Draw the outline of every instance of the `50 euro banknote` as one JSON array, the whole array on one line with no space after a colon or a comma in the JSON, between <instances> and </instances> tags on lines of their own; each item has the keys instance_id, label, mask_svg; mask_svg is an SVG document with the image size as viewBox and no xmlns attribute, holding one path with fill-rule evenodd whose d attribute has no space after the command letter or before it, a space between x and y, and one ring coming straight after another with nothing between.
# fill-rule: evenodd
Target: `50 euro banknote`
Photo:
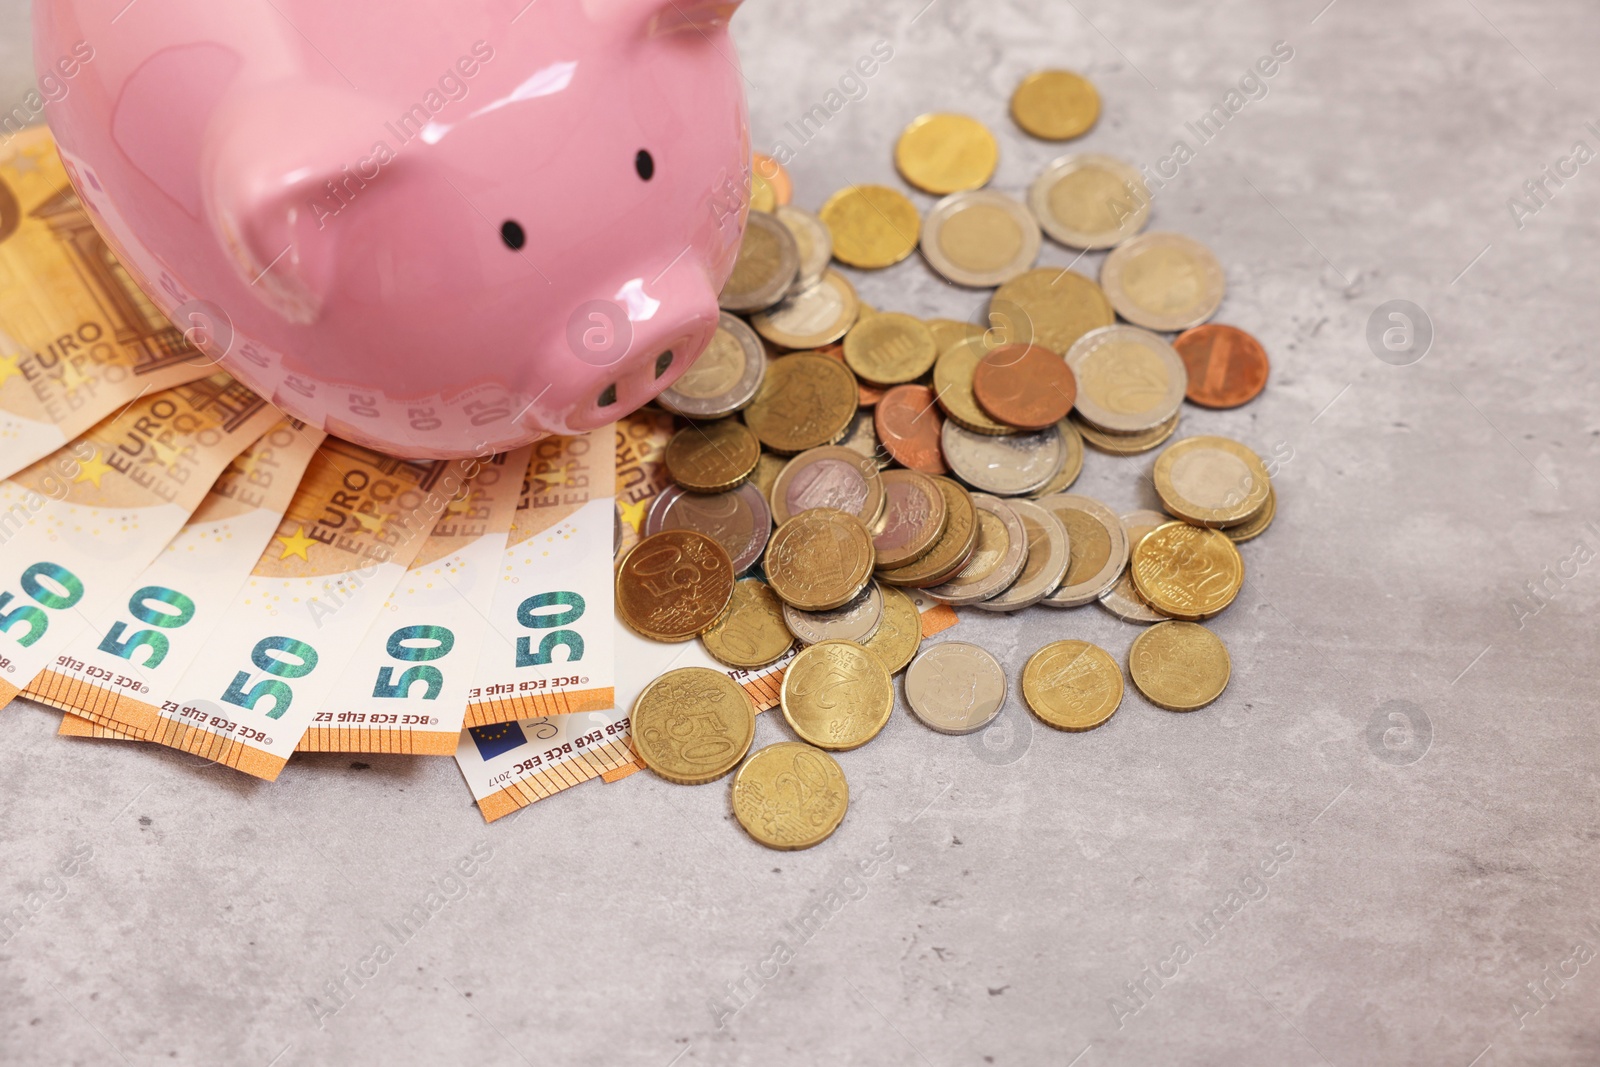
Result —
<instances>
[{"instance_id":1,"label":"50 euro banknote","mask_svg":"<svg viewBox=\"0 0 1600 1067\"><path fill-rule=\"evenodd\" d=\"M331 437L317 451L276 532L239 591L221 611L201 651L163 706L150 739L262 778L275 779L335 687L343 671L443 512L465 482L466 460L406 463Z\"/></svg>"},{"instance_id":2,"label":"50 euro banknote","mask_svg":"<svg viewBox=\"0 0 1600 1067\"><path fill-rule=\"evenodd\" d=\"M110 735L123 734L142 739L154 728L159 710L197 655L224 607L232 600L276 528L323 435L285 418L232 461L176 536L149 566L127 583L104 616L92 617L93 626L83 631L23 692L27 697L74 714L63 721L68 733L81 733L83 721Z\"/></svg>"},{"instance_id":3,"label":"50 euro banknote","mask_svg":"<svg viewBox=\"0 0 1600 1067\"><path fill-rule=\"evenodd\" d=\"M46 127L23 130L0 148L0 477L7 477L55 451L134 399L206 377L217 370L148 299L95 229L68 179Z\"/></svg>"},{"instance_id":4,"label":"50 euro banknote","mask_svg":"<svg viewBox=\"0 0 1600 1067\"><path fill-rule=\"evenodd\" d=\"M9 702L96 620L114 610L130 576L140 574L179 531L229 462L282 418L281 413L227 375L221 374L136 400L120 413L96 425L73 445L15 474L0 496L0 707ZM150 724L136 715L130 724L144 728Z\"/></svg>"}]
</instances>

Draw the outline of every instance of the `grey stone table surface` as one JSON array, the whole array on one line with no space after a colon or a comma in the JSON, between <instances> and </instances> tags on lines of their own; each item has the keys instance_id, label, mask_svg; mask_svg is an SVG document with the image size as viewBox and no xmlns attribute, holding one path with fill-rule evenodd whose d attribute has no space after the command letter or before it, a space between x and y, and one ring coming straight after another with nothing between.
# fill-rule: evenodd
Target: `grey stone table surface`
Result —
<instances>
[{"instance_id":1,"label":"grey stone table surface","mask_svg":"<svg viewBox=\"0 0 1600 1067\"><path fill-rule=\"evenodd\" d=\"M1013 700L999 726L974 740L932 734L900 708L879 740L842 758L853 792L848 820L822 847L796 854L763 851L731 819L726 786L678 788L647 775L581 786L486 828L449 759L301 757L271 786L172 752L56 739L56 715L22 704L0 713L0 911L28 917L0 946L0 1063L101 1064L970 1064L1587 1064L1600 1060L1596 606L1600 603L1600 390L1596 226L1600 165L1576 163L1598 149L1600 13L1590 0L1163 0L907 0L875 5L747 3L734 20L759 149L785 142L800 205L814 207L845 182L896 181L889 154L899 128L923 110L963 110L989 123L1003 143L995 187L1017 195L1061 148L1028 140L1007 119L1008 93L1028 70L1057 64L1087 73L1106 101L1100 125L1073 148L1115 153L1176 175L1156 195L1154 225L1204 240L1226 265L1230 290L1219 318L1254 331L1274 357L1273 380L1260 400L1235 412L1188 411L1182 431L1231 434L1279 458L1277 525L1244 550L1250 581L1214 627L1233 653L1232 687L1213 707L1180 716L1130 697L1106 726L1082 736L1047 730ZM951 634L989 645L1016 676L1028 652L1055 637L1085 637L1123 660L1136 628L1091 608L994 619L969 612ZM977 317L985 295L945 286L917 258L856 281L868 302L921 315ZM1425 359L1402 366L1375 357L1368 320L1391 299L1418 304L1434 331ZM1153 459L1090 455L1078 488L1121 510L1154 503L1140 476ZM1207 142L1189 130L1280 40L1294 53ZM5 99L26 88L26 9L4 4ZM443 884L453 898L403 941L394 925ZM840 82L880 40L894 53L870 79ZM787 125L832 102L826 123L804 144ZM785 736L780 718L764 715L757 744ZM1072 254L1047 243L1042 262L1066 265ZM446 876L476 850L473 877ZM1181 139L1193 157L1163 165Z\"/></svg>"}]
</instances>

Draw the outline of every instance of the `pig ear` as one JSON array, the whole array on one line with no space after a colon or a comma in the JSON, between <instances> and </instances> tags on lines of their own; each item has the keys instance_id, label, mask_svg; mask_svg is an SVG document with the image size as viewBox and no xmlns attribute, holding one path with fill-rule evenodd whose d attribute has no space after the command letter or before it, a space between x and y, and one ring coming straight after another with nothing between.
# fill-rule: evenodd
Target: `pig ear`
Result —
<instances>
[{"instance_id":1,"label":"pig ear","mask_svg":"<svg viewBox=\"0 0 1600 1067\"><path fill-rule=\"evenodd\" d=\"M379 103L352 91L280 86L232 99L213 116L202 160L203 200L208 221L242 281L256 297L290 321L304 324L315 321L332 284L337 257L337 229L329 220L343 205L331 189L360 189L350 176L375 156L390 118ZM391 149L385 156L385 169L399 165Z\"/></svg>"},{"instance_id":2,"label":"pig ear","mask_svg":"<svg viewBox=\"0 0 1600 1067\"><path fill-rule=\"evenodd\" d=\"M636 18L642 21L652 36L683 31L703 31L726 26L742 0L584 0L585 11L601 17Z\"/></svg>"}]
</instances>

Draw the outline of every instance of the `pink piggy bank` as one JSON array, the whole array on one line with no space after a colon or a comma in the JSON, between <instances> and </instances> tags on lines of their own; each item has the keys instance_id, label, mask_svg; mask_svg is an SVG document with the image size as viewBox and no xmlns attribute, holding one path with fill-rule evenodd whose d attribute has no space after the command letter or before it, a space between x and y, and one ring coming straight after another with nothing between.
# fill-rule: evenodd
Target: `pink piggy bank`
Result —
<instances>
[{"instance_id":1,"label":"pink piggy bank","mask_svg":"<svg viewBox=\"0 0 1600 1067\"><path fill-rule=\"evenodd\" d=\"M121 263L199 349L294 416L364 445L415 459L488 453L554 433L576 433L612 422L668 388L708 344L717 325L717 294L733 267L745 221L750 155L742 77L726 26L736 0L35 0L35 61L59 83L45 112L79 196Z\"/></svg>"}]
</instances>

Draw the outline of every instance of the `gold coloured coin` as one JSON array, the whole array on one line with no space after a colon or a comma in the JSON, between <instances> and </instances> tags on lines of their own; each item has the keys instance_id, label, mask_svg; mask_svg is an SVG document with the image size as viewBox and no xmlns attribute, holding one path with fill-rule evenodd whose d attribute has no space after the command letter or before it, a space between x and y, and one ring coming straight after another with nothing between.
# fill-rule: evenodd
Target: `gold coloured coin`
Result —
<instances>
[{"instance_id":1,"label":"gold coloured coin","mask_svg":"<svg viewBox=\"0 0 1600 1067\"><path fill-rule=\"evenodd\" d=\"M999 150L995 136L980 122L968 116L948 113L934 113L920 116L907 126L898 139L895 151L895 166L908 183L925 192L940 195L979 188L990 180L998 164Z\"/></svg>"},{"instance_id":2,"label":"gold coloured coin","mask_svg":"<svg viewBox=\"0 0 1600 1067\"><path fill-rule=\"evenodd\" d=\"M1030 186L1028 204L1046 234L1068 247L1089 250L1112 248L1140 232L1149 220L1151 201L1143 175L1130 164L1111 156L1087 154L1063 156L1050 164Z\"/></svg>"},{"instance_id":3,"label":"gold coloured coin","mask_svg":"<svg viewBox=\"0 0 1600 1067\"><path fill-rule=\"evenodd\" d=\"M934 338L939 355L958 342L969 339L981 339L985 332L984 327L974 323L942 318L926 319L926 324Z\"/></svg>"},{"instance_id":4,"label":"gold coloured coin","mask_svg":"<svg viewBox=\"0 0 1600 1067\"><path fill-rule=\"evenodd\" d=\"M1017 433L1017 429L1002 423L988 415L977 402L973 389L973 378L978 364L988 350L981 335L956 342L940 354L934 366L933 375L934 391L938 402L949 418L972 432L997 436Z\"/></svg>"},{"instance_id":5,"label":"gold coloured coin","mask_svg":"<svg viewBox=\"0 0 1600 1067\"><path fill-rule=\"evenodd\" d=\"M913 563L879 572L878 579L889 584L913 587L925 587L939 584L963 568L974 552L978 533L976 509L971 494L950 478L931 476L945 498L947 513L945 531L932 549Z\"/></svg>"},{"instance_id":6,"label":"gold coloured coin","mask_svg":"<svg viewBox=\"0 0 1600 1067\"><path fill-rule=\"evenodd\" d=\"M719 296L719 305L723 310L746 313L770 307L789 291L799 272L800 264L798 246L788 228L774 216L759 211L749 215L735 266Z\"/></svg>"},{"instance_id":7,"label":"gold coloured coin","mask_svg":"<svg viewBox=\"0 0 1600 1067\"><path fill-rule=\"evenodd\" d=\"M1064 493L1076 480L1081 473L1084 461L1084 437L1070 417L1055 424L1066 448L1066 458L1061 468L1043 487L1028 495L1033 499Z\"/></svg>"},{"instance_id":8,"label":"gold coloured coin","mask_svg":"<svg viewBox=\"0 0 1600 1067\"><path fill-rule=\"evenodd\" d=\"M933 549L943 535L949 511L943 493L933 478L915 471L894 468L881 474L885 497L885 509L881 520L873 529L875 554L878 567L888 570L907 565L920 559Z\"/></svg>"},{"instance_id":9,"label":"gold coloured coin","mask_svg":"<svg viewBox=\"0 0 1600 1067\"><path fill-rule=\"evenodd\" d=\"M772 489L778 475L786 465L788 461L786 457L763 451L762 455L749 480L759 491L770 507L772 498Z\"/></svg>"},{"instance_id":10,"label":"gold coloured coin","mask_svg":"<svg viewBox=\"0 0 1600 1067\"><path fill-rule=\"evenodd\" d=\"M666 447L663 458L670 475L679 486L692 492L717 493L736 487L752 473L760 457L760 444L748 428L734 419L691 424L673 435Z\"/></svg>"},{"instance_id":11,"label":"gold coloured coin","mask_svg":"<svg viewBox=\"0 0 1600 1067\"><path fill-rule=\"evenodd\" d=\"M1092 331L1075 342L1065 357L1077 380L1076 411L1086 422L1109 433L1135 434L1153 430L1180 412L1188 384L1187 369L1175 350L1162 338L1141 328L1118 324Z\"/></svg>"},{"instance_id":12,"label":"gold coloured coin","mask_svg":"<svg viewBox=\"0 0 1600 1067\"><path fill-rule=\"evenodd\" d=\"M835 193L822 207L818 215L831 233L834 257L847 265L864 269L884 268L900 262L916 248L920 230L920 218L914 205L901 193L884 185L854 185Z\"/></svg>"},{"instance_id":13,"label":"gold coloured coin","mask_svg":"<svg viewBox=\"0 0 1600 1067\"><path fill-rule=\"evenodd\" d=\"M921 616L910 597L897 588L880 584L879 589L883 599L883 616L877 630L864 644L865 648L880 660L889 674L893 675L904 669L917 654L922 641Z\"/></svg>"},{"instance_id":14,"label":"gold coloured coin","mask_svg":"<svg viewBox=\"0 0 1600 1067\"><path fill-rule=\"evenodd\" d=\"M837 751L857 748L874 738L889 721L895 694L892 678L881 661L858 643L831 639L808 647L793 659L786 670L779 695L784 717L802 740L819 747Z\"/></svg>"},{"instance_id":15,"label":"gold coloured coin","mask_svg":"<svg viewBox=\"0 0 1600 1067\"><path fill-rule=\"evenodd\" d=\"M1115 713L1123 697L1124 687L1121 669L1108 653L1093 644L1076 640L1063 640L1046 645L1031 656L1024 667L1022 685L1024 700L1037 717L1054 728L1069 731L1084 731L1101 725Z\"/></svg>"},{"instance_id":16,"label":"gold coloured coin","mask_svg":"<svg viewBox=\"0 0 1600 1067\"><path fill-rule=\"evenodd\" d=\"M1258 512L1239 524L1224 528L1224 533L1236 544L1247 542L1259 536L1271 525L1277 511L1277 500L1275 490L1269 484L1269 489L1267 499Z\"/></svg>"},{"instance_id":17,"label":"gold coloured coin","mask_svg":"<svg viewBox=\"0 0 1600 1067\"><path fill-rule=\"evenodd\" d=\"M796 515L813 508L833 508L853 515L869 528L879 520L885 506L885 487L876 462L845 446L823 446L805 451L789 461L775 480L770 498L774 520L779 527Z\"/></svg>"},{"instance_id":18,"label":"gold coloured coin","mask_svg":"<svg viewBox=\"0 0 1600 1067\"><path fill-rule=\"evenodd\" d=\"M738 822L761 845L778 850L798 850L813 847L829 837L842 822L848 809L849 793L846 779L836 759L813 746L797 742L782 742L763 748L745 762L733 779L732 806Z\"/></svg>"},{"instance_id":19,"label":"gold coloured coin","mask_svg":"<svg viewBox=\"0 0 1600 1067\"><path fill-rule=\"evenodd\" d=\"M1257 515L1266 504L1271 490L1270 477L1257 453L1240 443L1220 436L1203 435L1183 439L1166 448L1157 459L1151 476L1166 511L1195 525L1223 527L1240 524Z\"/></svg>"},{"instance_id":20,"label":"gold coloured coin","mask_svg":"<svg viewBox=\"0 0 1600 1067\"><path fill-rule=\"evenodd\" d=\"M816 508L801 513L780 526L770 541L764 565L770 586L784 602L803 611L822 612L841 607L855 597L871 579L875 559L872 540L865 526L853 516L833 509Z\"/></svg>"},{"instance_id":21,"label":"gold coloured coin","mask_svg":"<svg viewBox=\"0 0 1600 1067\"><path fill-rule=\"evenodd\" d=\"M817 284L822 278L832 259L832 239L828 230L814 214L789 205L780 205L774 215L789 231L796 244L799 258L799 271L792 290L796 292Z\"/></svg>"},{"instance_id":22,"label":"gold coloured coin","mask_svg":"<svg viewBox=\"0 0 1600 1067\"><path fill-rule=\"evenodd\" d=\"M994 327L1004 332L1006 343L1037 343L1063 356L1084 333L1114 324L1115 312L1099 285L1075 271L1038 267L1000 286L989 302L989 318Z\"/></svg>"},{"instance_id":23,"label":"gold coloured coin","mask_svg":"<svg viewBox=\"0 0 1600 1067\"><path fill-rule=\"evenodd\" d=\"M792 293L774 306L751 317L751 324L762 337L773 344L786 349L813 349L839 341L856 321L860 308L856 291L849 281L835 271L826 269L820 281L809 287Z\"/></svg>"},{"instance_id":24,"label":"gold coloured coin","mask_svg":"<svg viewBox=\"0 0 1600 1067\"><path fill-rule=\"evenodd\" d=\"M925 257L937 272L955 284L971 287L995 287L1017 277L1032 267L1042 245L1039 224L1024 204L993 190L975 190L950 194L935 205L925 221L920 244Z\"/></svg>"},{"instance_id":25,"label":"gold coloured coin","mask_svg":"<svg viewBox=\"0 0 1600 1067\"><path fill-rule=\"evenodd\" d=\"M1092 498L1075 494L1060 494L1037 499L1037 503L1053 513L1068 530L1069 564L1067 573L1058 589L1040 602L1053 607L1077 607L1094 601L1114 584L1129 560L1128 542L1120 520L1109 508Z\"/></svg>"},{"instance_id":26,"label":"gold coloured coin","mask_svg":"<svg viewBox=\"0 0 1600 1067\"><path fill-rule=\"evenodd\" d=\"M1024 569L1029 551L1026 529L1008 502L987 494L976 493L971 496L977 511L979 529L976 547L965 566L956 574L939 585L929 588L929 595L954 606L971 605L991 598L1014 583Z\"/></svg>"},{"instance_id":27,"label":"gold coloured coin","mask_svg":"<svg viewBox=\"0 0 1600 1067\"><path fill-rule=\"evenodd\" d=\"M1191 711L1206 706L1222 694L1231 677L1231 661L1224 642L1207 628L1191 622L1167 621L1151 627L1140 634L1131 645L1129 653L1129 673L1135 685L1151 703L1171 711Z\"/></svg>"},{"instance_id":28,"label":"gold coloured coin","mask_svg":"<svg viewBox=\"0 0 1600 1067\"><path fill-rule=\"evenodd\" d=\"M1093 127L1100 114L1100 97L1093 84L1072 71L1053 69L1035 72L1027 76L1013 93L1010 108L1013 119L1026 133L1043 140L1060 141L1079 137Z\"/></svg>"},{"instance_id":29,"label":"gold coloured coin","mask_svg":"<svg viewBox=\"0 0 1600 1067\"><path fill-rule=\"evenodd\" d=\"M775 452L790 454L833 443L845 434L858 406L859 391L853 373L841 362L816 353L799 353L775 359L769 366L761 390L743 413L744 422L760 443Z\"/></svg>"},{"instance_id":30,"label":"gold coloured coin","mask_svg":"<svg viewBox=\"0 0 1600 1067\"><path fill-rule=\"evenodd\" d=\"M1221 531L1171 521L1146 535L1132 555L1130 568L1136 590L1152 607L1172 618L1196 621L1214 616L1227 607L1238 594L1244 579L1244 564L1236 547Z\"/></svg>"},{"instance_id":31,"label":"gold coloured coin","mask_svg":"<svg viewBox=\"0 0 1600 1067\"><path fill-rule=\"evenodd\" d=\"M1217 312L1226 291L1226 277L1220 264L1208 248L1190 238L1175 233L1155 232L1132 238L1115 248L1101 266L1100 283L1113 308L1127 321L1153 331L1176 332L1189 329L1208 321Z\"/></svg>"},{"instance_id":32,"label":"gold coloured coin","mask_svg":"<svg viewBox=\"0 0 1600 1067\"><path fill-rule=\"evenodd\" d=\"M738 765L750 747L755 731L755 708L749 696L722 671L705 667L690 667L669 671L644 687L631 710L632 743L641 758L655 773L672 782L690 785L703 784L722 777Z\"/></svg>"},{"instance_id":33,"label":"gold coloured coin","mask_svg":"<svg viewBox=\"0 0 1600 1067\"><path fill-rule=\"evenodd\" d=\"M753 213L769 213L775 210L777 203L776 191L771 183L758 172L753 172L752 176L750 198L750 208Z\"/></svg>"},{"instance_id":34,"label":"gold coloured coin","mask_svg":"<svg viewBox=\"0 0 1600 1067\"><path fill-rule=\"evenodd\" d=\"M1181 420L1181 411L1163 423L1150 430L1139 433L1109 433L1087 422L1076 412L1069 416L1069 422L1084 442L1099 451L1107 454L1124 456L1140 454L1157 448L1173 436Z\"/></svg>"},{"instance_id":35,"label":"gold coloured coin","mask_svg":"<svg viewBox=\"0 0 1600 1067\"><path fill-rule=\"evenodd\" d=\"M925 374L933 365L938 354L932 333L918 318L902 313L886 311L858 321L845 336L843 344L844 361L859 377L876 385L889 386L913 381Z\"/></svg>"},{"instance_id":36,"label":"gold coloured coin","mask_svg":"<svg viewBox=\"0 0 1600 1067\"><path fill-rule=\"evenodd\" d=\"M721 618L732 600L735 572L725 549L710 536L686 529L672 529L644 538L625 555L617 571L615 601L617 614L632 629L648 639L672 643L686 641L706 631Z\"/></svg>"},{"instance_id":37,"label":"gold coloured coin","mask_svg":"<svg viewBox=\"0 0 1600 1067\"><path fill-rule=\"evenodd\" d=\"M745 579L736 583L732 601L724 617L701 636L705 648L718 661L730 667L752 670L767 666L781 658L793 646L794 639L783 622L782 603L766 584L756 579Z\"/></svg>"}]
</instances>

